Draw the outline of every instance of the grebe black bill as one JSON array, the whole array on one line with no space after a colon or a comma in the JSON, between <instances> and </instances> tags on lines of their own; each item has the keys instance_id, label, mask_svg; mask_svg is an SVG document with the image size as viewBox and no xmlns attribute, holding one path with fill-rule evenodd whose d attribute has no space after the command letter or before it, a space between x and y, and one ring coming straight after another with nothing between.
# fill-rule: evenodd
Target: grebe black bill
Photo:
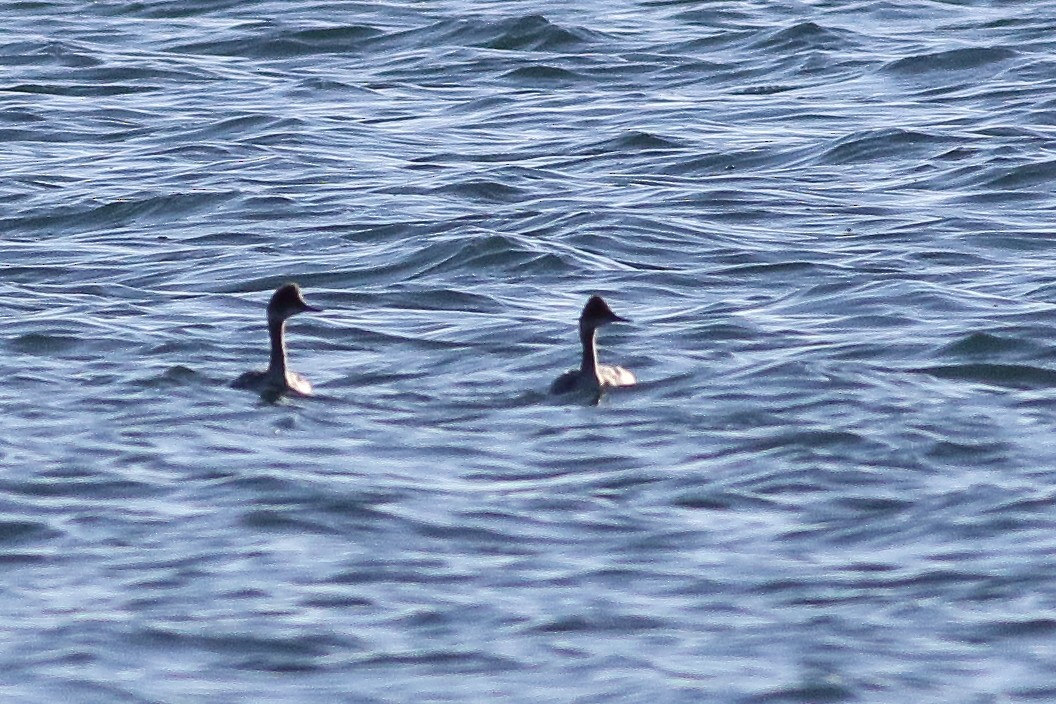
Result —
<instances>
[{"instance_id":1,"label":"grebe black bill","mask_svg":"<svg viewBox=\"0 0 1056 704\"><path fill-rule=\"evenodd\" d=\"M267 307L267 315L270 344L270 362L267 370L245 372L232 382L231 387L255 391L267 400L274 400L286 394L302 396L311 396L313 387L306 378L288 368L285 340L285 325L288 318L303 312L319 312L323 309L307 304L299 288L295 283L288 283L279 287L274 293Z\"/></svg>"},{"instance_id":2,"label":"grebe black bill","mask_svg":"<svg viewBox=\"0 0 1056 704\"><path fill-rule=\"evenodd\" d=\"M636 384L636 379L633 373L623 367L599 364L596 342L596 329L613 322L630 322L629 320L615 314L601 297L594 295L588 300L582 311L579 321L579 331L582 348L582 359L580 368L566 372L557 378L550 387L550 393L555 395L576 392L592 392L599 396L603 389L610 387L630 386Z\"/></svg>"}]
</instances>

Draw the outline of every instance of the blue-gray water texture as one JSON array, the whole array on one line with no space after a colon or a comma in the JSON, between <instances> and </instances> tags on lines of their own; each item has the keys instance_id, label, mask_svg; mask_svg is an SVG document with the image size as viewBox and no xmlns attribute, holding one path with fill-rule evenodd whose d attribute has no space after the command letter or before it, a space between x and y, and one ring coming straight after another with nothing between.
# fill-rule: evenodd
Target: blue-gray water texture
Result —
<instances>
[{"instance_id":1,"label":"blue-gray water texture","mask_svg":"<svg viewBox=\"0 0 1056 704\"><path fill-rule=\"evenodd\" d=\"M6 703L565 702L1035 702L1056 698L1056 2L872 1L351 2L256 0L19 0L0 7L0 700ZM268 360L264 308L272 289L294 280L323 311L290 321L291 364L315 384L317 397L269 403L228 383ZM633 369L641 383L591 403L547 397L549 382L579 361L576 316L592 292L633 321L602 330L601 358Z\"/></svg>"}]
</instances>

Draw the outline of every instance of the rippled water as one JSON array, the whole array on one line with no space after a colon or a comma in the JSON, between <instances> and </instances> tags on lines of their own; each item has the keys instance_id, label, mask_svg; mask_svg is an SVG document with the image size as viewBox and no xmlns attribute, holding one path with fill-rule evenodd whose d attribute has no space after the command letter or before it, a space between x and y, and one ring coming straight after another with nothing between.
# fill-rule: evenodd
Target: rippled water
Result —
<instances>
[{"instance_id":1,"label":"rippled water","mask_svg":"<svg viewBox=\"0 0 1056 704\"><path fill-rule=\"evenodd\" d=\"M62 2L7 2L0 32L0 288L5 304L0 396L0 684L6 702L178 702L1043 701L1056 697L1056 393L1054 192L1056 169L1056 2L627 2L593 3ZM575 316L595 291L635 323L604 330L601 355L635 370L642 383L591 406L547 398L549 381L577 361ZM272 288L293 279L325 313L299 316L289 326L293 366L313 380L319 397L268 404L227 384L267 360L264 307Z\"/></svg>"}]
</instances>

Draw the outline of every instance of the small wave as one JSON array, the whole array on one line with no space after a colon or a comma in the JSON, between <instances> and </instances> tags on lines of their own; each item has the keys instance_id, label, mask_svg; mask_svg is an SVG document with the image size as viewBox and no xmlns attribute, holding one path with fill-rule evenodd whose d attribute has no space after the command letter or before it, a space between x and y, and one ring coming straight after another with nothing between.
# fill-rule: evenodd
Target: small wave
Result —
<instances>
[{"instance_id":1,"label":"small wave","mask_svg":"<svg viewBox=\"0 0 1056 704\"><path fill-rule=\"evenodd\" d=\"M1056 387L1056 371L1021 364L974 363L964 364L941 365L919 368L911 371L949 380L972 382L1005 388L1030 389Z\"/></svg>"},{"instance_id":2,"label":"small wave","mask_svg":"<svg viewBox=\"0 0 1056 704\"><path fill-rule=\"evenodd\" d=\"M146 388L157 388L186 386L198 383L206 378L189 367L182 365L175 365L162 372L140 380L139 385Z\"/></svg>"},{"instance_id":3,"label":"small wave","mask_svg":"<svg viewBox=\"0 0 1056 704\"><path fill-rule=\"evenodd\" d=\"M440 242L429 246L432 253L422 252L428 258L435 258L436 254L448 252L440 261L422 270L421 274L434 273L441 271L472 271L503 270L507 267L520 267L537 258L538 253L527 249L518 239L500 234L494 234L461 239L456 242Z\"/></svg>"},{"instance_id":4,"label":"small wave","mask_svg":"<svg viewBox=\"0 0 1056 704\"><path fill-rule=\"evenodd\" d=\"M885 159L903 158L914 155L930 155L937 145L956 144L952 137L937 136L918 131L895 128L880 129L856 132L840 138L820 155L819 161L829 164L850 164L870 162Z\"/></svg>"},{"instance_id":5,"label":"small wave","mask_svg":"<svg viewBox=\"0 0 1056 704\"><path fill-rule=\"evenodd\" d=\"M134 2L109 4L98 9L105 14L116 16L126 16L141 17L153 19L174 19L194 17L199 15L212 14L225 10L242 6L242 0L162 0L157 2Z\"/></svg>"},{"instance_id":6,"label":"small wave","mask_svg":"<svg viewBox=\"0 0 1056 704\"><path fill-rule=\"evenodd\" d=\"M526 192L522 189L493 180L483 179L473 179L438 187L431 192L435 193L455 195L473 200L497 203L512 203L522 201L526 196Z\"/></svg>"},{"instance_id":7,"label":"small wave","mask_svg":"<svg viewBox=\"0 0 1056 704\"><path fill-rule=\"evenodd\" d=\"M4 86L0 86L0 92L26 93L42 95L49 95L71 97L97 97L116 96L148 92L159 90L159 87L144 85L94 84L86 84L69 82L27 83Z\"/></svg>"},{"instance_id":8,"label":"small wave","mask_svg":"<svg viewBox=\"0 0 1056 704\"><path fill-rule=\"evenodd\" d=\"M213 208L218 204L238 196L235 192L189 193L140 194L103 203L87 202L81 205L62 207L45 214L37 214L0 220L0 224L9 231L26 230L30 231L55 230L62 232L76 232L119 227L141 220L157 220L166 221Z\"/></svg>"},{"instance_id":9,"label":"small wave","mask_svg":"<svg viewBox=\"0 0 1056 704\"><path fill-rule=\"evenodd\" d=\"M195 144L204 140L241 139L248 139L251 135L262 132L268 129L274 130L280 127L298 128L303 126L300 121L288 118L282 119L267 114L245 114L221 119L196 131L189 132L186 137L188 141Z\"/></svg>"},{"instance_id":10,"label":"small wave","mask_svg":"<svg viewBox=\"0 0 1056 704\"><path fill-rule=\"evenodd\" d=\"M503 74L502 78L510 79L533 86L556 83L566 83L585 79L581 74L570 70L550 65L539 64L515 69Z\"/></svg>"},{"instance_id":11,"label":"small wave","mask_svg":"<svg viewBox=\"0 0 1056 704\"><path fill-rule=\"evenodd\" d=\"M617 631L627 633L633 633L667 628L671 625L660 619L633 614L627 614L581 615L577 614L546 618L531 629L539 633L573 633L577 632L594 633L609 631Z\"/></svg>"},{"instance_id":12,"label":"small wave","mask_svg":"<svg viewBox=\"0 0 1056 704\"><path fill-rule=\"evenodd\" d=\"M1026 638L1039 642L1049 642L1056 634L1056 618L1025 616L1018 618L996 619L974 627L965 636L965 641L969 643L989 644L998 647L1003 647L1011 640L1019 638ZM1047 698L1052 691L1047 689L1045 693L1039 692L1042 698Z\"/></svg>"},{"instance_id":13,"label":"small wave","mask_svg":"<svg viewBox=\"0 0 1056 704\"><path fill-rule=\"evenodd\" d=\"M1023 164L1007 169L990 167L989 171L998 171L998 173L982 183L992 188L1006 190L1014 190L1041 186L1045 188L1047 194L1056 177L1056 160L1043 161Z\"/></svg>"},{"instance_id":14,"label":"small wave","mask_svg":"<svg viewBox=\"0 0 1056 704\"><path fill-rule=\"evenodd\" d=\"M774 31L769 31L755 43L756 47L780 50L784 52L795 52L842 49L850 44L839 31L824 27L812 21L806 21Z\"/></svg>"},{"instance_id":15,"label":"small wave","mask_svg":"<svg viewBox=\"0 0 1056 704\"><path fill-rule=\"evenodd\" d=\"M189 43L175 46L170 50L181 53L200 54L266 59L283 59L323 54L348 53L357 49L363 43L381 36L384 32L373 27L358 25L313 28L300 30L264 25L256 28L243 27L241 33L253 35L247 37Z\"/></svg>"},{"instance_id":16,"label":"small wave","mask_svg":"<svg viewBox=\"0 0 1056 704\"><path fill-rule=\"evenodd\" d=\"M495 672L520 671L527 667L525 663L509 657L479 650L423 649L416 649L411 651L378 653L364 658L361 662L364 667L373 668L394 667L401 669L428 666L438 668L442 666L445 670L458 672L465 676L476 674L483 676L494 676Z\"/></svg>"},{"instance_id":17,"label":"small wave","mask_svg":"<svg viewBox=\"0 0 1056 704\"><path fill-rule=\"evenodd\" d=\"M98 66L102 64L102 60L84 51L85 44L74 44L56 41L46 42L20 42L3 45L3 57L0 61L0 65L17 66L31 65L36 66L56 65L66 68L78 69Z\"/></svg>"},{"instance_id":18,"label":"small wave","mask_svg":"<svg viewBox=\"0 0 1056 704\"><path fill-rule=\"evenodd\" d=\"M986 333L977 332L951 343L940 350L940 354L953 356L968 357L983 355L991 355L1011 352L1022 351L1025 345L1022 341Z\"/></svg>"},{"instance_id":19,"label":"small wave","mask_svg":"<svg viewBox=\"0 0 1056 704\"><path fill-rule=\"evenodd\" d=\"M576 150L575 153L579 154L590 155L615 152L643 152L682 149L685 145L677 139L665 137L638 130L631 130L617 137L596 142Z\"/></svg>"},{"instance_id":20,"label":"small wave","mask_svg":"<svg viewBox=\"0 0 1056 704\"><path fill-rule=\"evenodd\" d=\"M211 630L201 632L156 626L152 626L136 633L131 637L157 646L160 642L169 648L180 646L192 647L214 653L221 658L230 659L230 663L236 668L266 672L296 672L313 670L320 666L317 661L323 658L336 646L348 647L354 645L350 640L329 635L318 635L279 631L266 635L261 635Z\"/></svg>"},{"instance_id":21,"label":"small wave","mask_svg":"<svg viewBox=\"0 0 1056 704\"><path fill-rule=\"evenodd\" d=\"M329 526L322 521L306 519L301 513L271 508L256 508L244 512L240 518L240 523L248 529L278 532L289 532L299 534L338 534L339 532L335 527Z\"/></svg>"},{"instance_id":22,"label":"small wave","mask_svg":"<svg viewBox=\"0 0 1056 704\"><path fill-rule=\"evenodd\" d=\"M766 262L737 265L717 270L713 273L720 276L749 277L780 275L805 276L809 272L818 270L822 268L816 262L802 261L786 261L782 262Z\"/></svg>"},{"instance_id":23,"label":"small wave","mask_svg":"<svg viewBox=\"0 0 1056 704\"><path fill-rule=\"evenodd\" d=\"M0 520L0 545L22 544L29 542L56 537L61 534L44 523L39 521L17 520Z\"/></svg>"},{"instance_id":24,"label":"small wave","mask_svg":"<svg viewBox=\"0 0 1056 704\"><path fill-rule=\"evenodd\" d=\"M0 122L18 124L30 124L39 125L47 122L47 117L25 109L12 108L4 111L0 115Z\"/></svg>"},{"instance_id":25,"label":"small wave","mask_svg":"<svg viewBox=\"0 0 1056 704\"><path fill-rule=\"evenodd\" d=\"M532 15L509 20L494 25L493 29L498 31L499 35L480 43L482 47L500 50L535 51L566 51L581 47L593 40L590 32L578 29L567 29L551 22L541 15Z\"/></svg>"},{"instance_id":26,"label":"small wave","mask_svg":"<svg viewBox=\"0 0 1056 704\"><path fill-rule=\"evenodd\" d=\"M442 20L425 27L394 34L393 38L404 44L456 45L501 51L572 53L592 42L599 36L596 32L580 28L567 28L554 23L541 15L529 15L498 20L472 19Z\"/></svg>"},{"instance_id":27,"label":"small wave","mask_svg":"<svg viewBox=\"0 0 1056 704\"><path fill-rule=\"evenodd\" d=\"M1016 51L1006 48L994 47L992 48L963 48L902 58L889 63L885 68L888 72L905 75L916 75L935 72L968 71L992 64L1008 61L1018 55Z\"/></svg>"},{"instance_id":28,"label":"small wave","mask_svg":"<svg viewBox=\"0 0 1056 704\"><path fill-rule=\"evenodd\" d=\"M761 96L770 95L786 92L791 90L795 90L798 86L789 84L765 84L746 87L736 92L742 95L757 95Z\"/></svg>"},{"instance_id":29,"label":"small wave","mask_svg":"<svg viewBox=\"0 0 1056 704\"><path fill-rule=\"evenodd\" d=\"M81 344L82 340L76 336L39 333L30 333L15 337L8 342L8 347L13 351L24 354L43 355L48 355L64 353L76 348Z\"/></svg>"}]
</instances>

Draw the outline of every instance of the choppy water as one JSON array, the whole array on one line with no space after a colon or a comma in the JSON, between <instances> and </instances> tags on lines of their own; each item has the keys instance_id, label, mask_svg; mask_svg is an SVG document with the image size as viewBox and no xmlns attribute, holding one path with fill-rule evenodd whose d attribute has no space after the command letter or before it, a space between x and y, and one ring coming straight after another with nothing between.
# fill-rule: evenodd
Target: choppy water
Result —
<instances>
[{"instance_id":1,"label":"choppy water","mask_svg":"<svg viewBox=\"0 0 1056 704\"><path fill-rule=\"evenodd\" d=\"M1052 237L1056 163L1056 2L611 2L599 3L68 2L7 2L0 11L0 290L5 305L0 366L0 689L10 702L599 702L1042 701L1056 698L1056 240ZM290 323L292 363L315 383L319 398L268 405L226 384L267 359L262 310L274 286L295 279L325 312ZM636 371L643 384L591 407L548 400L547 384L577 360L574 318L592 291L636 322L604 331L601 354Z\"/></svg>"}]
</instances>

